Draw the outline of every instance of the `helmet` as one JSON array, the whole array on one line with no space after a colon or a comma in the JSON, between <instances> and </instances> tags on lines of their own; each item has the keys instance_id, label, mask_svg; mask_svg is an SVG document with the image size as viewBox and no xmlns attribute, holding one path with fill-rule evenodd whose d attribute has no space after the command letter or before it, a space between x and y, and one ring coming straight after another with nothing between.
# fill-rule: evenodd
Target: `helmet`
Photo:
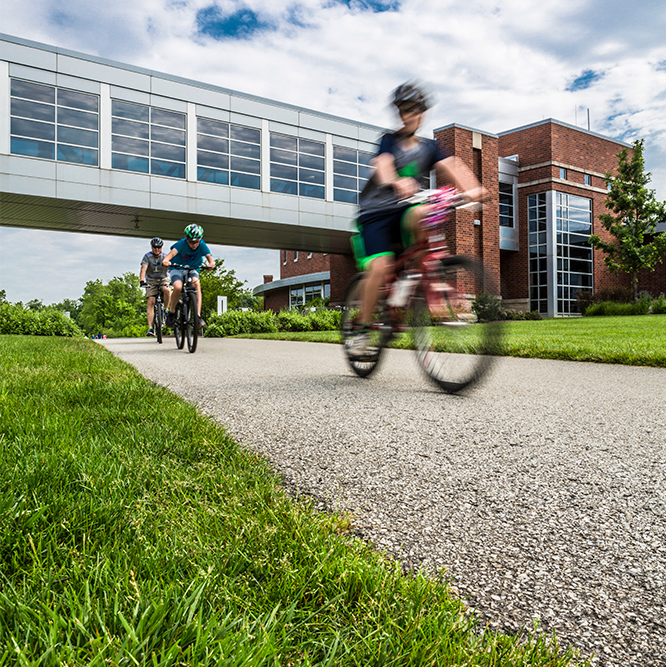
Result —
<instances>
[{"instance_id":1,"label":"helmet","mask_svg":"<svg viewBox=\"0 0 666 667\"><path fill-rule=\"evenodd\" d=\"M163 245L163 240L159 237L155 237L151 239L151 246L155 248L161 248Z\"/></svg>"},{"instance_id":2,"label":"helmet","mask_svg":"<svg viewBox=\"0 0 666 667\"><path fill-rule=\"evenodd\" d=\"M190 224L185 229L185 234L188 239L193 240L199 240L203 238L204 232L203 228L196 224Z\"/></svg>"},{"instance_id":3,"label":"helmet","mask_svg":"<svg viewBox=\"0 0 666 667\"><path fill-rule=\"evenodd\" d=\"M419 108L420 111L426 111L430 105L430 100L423 87L415 83L407 82L397 87L393 94L393 103L399 110L403 108Z\"/></svg>"}]
</instances>

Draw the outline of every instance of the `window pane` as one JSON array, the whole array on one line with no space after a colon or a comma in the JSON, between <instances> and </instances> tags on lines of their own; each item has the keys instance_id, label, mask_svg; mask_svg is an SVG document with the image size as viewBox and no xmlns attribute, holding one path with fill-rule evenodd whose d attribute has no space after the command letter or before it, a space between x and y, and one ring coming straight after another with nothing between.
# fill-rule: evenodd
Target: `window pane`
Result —
<instances>
[{"instance_id":1,"label":"window pane","mask_svg":"<svg viewBox=\"0 0 666 667\"><path fill-rule=\"evenodd\" d=\"M135 157L113 153L112 156L112 168L148 173L149 160L147 158L139 157Z\"/></svg>"},{"instance_id":2,"label":"window pane","mask_svg":"<svg viewBox=\"0 0 666 667\"><path fill-rule=\"evenodd\" d=\"M260 189L260 177L246 174L242 174L234 172L231 172L231 184L232 186L248 188L253 189Z\"/></svg>"},{"instance_id":3,"label":"window pane","mask_svg":"<svg viewBox=\"0 0 666 667\"><path fill-rule=\"evenodd\" d=\"M229 180L228 171L219 171L212 169L206 169L199 166L197 173L197 177L199 181L202 181L219 184L228 185Z\"/></svg>"},{"instance_id":4,"label":"window pane","mask_svg":"<svg viewBox=\"0 0 666 667\"><path fill-rule=\"evenodd\" d=\"M94 95L71 91L60 89L58 89L57 97L58 105L65 106L88 111L98 112L98 97Z\"/></svg>"},{"instance_id":5,"label":"window pane","mask_svg":"<svg viewBox=\"0 0 666 667\"><path fill-rule=\"evenodd\" d=\"M59 144L57 150L57 159L61 161L98 166L98 151L93 149L89 149L63 145Z\"/></svg>"},{"instance_id":6,"label":"window pane","mask_svg":"<svg viewBox=\"0 0 666 667\"><path fill-rule=\"evenodd\" d=\"M153 108L151 109L151 122L160 125L164 125L172 128L176 128L181 130L185 130L185 118L184 114Z\"/></svg>"},{"instance_id":7,"label":"window pane","mask_svg":"<svg viewBox=\"0 0 666 667\"><path fill-rule=\"evenodd\" d=\"M299 166L308 168L313 169L324 170L324 160L325 159L308 155L300 154L299 157Z\"/></svg>"},{"instance_id":8,"label":"window pane","mask_svg":"<svg viewBox=\"0 0 666 667\"><path fill-rule=\"evenodd\" d=\"M303 169L299 169L299 180L305 182L309 183L324 184L324 171L314 171Z\"/></svg>"},{"instance_id":9,"label":"window pane","mask_svg":"<svg viewBox=\"0 0 666 667\"><path fill-rule=\"evenodd\" d=\"M54 144L39 141L24 139L19 139L12 137L11 140L11 153L14 154L50 159L54 159Z\"/></svg>"},{"instance_id":10,"label":"window pane","mask_svg":"<svg viewBox=\"0 0 666 667\"><path fill-rule=\"evenodd\" d=\"M180 130L173 129L151 125L151 139L155 141L159 141L167 143L176 144L181 146L185 146L185 132Z\"/></svg>"},{"instance_id":11,"label":"window pane","mask_svg":"<svg viewBox=\"0 0 666 667\"><path fill-rule=\"evenodd\" d=\"M346 175L351 176L356 176L357 170L356 164L349 163L345 162L333 161L333 169L334 173Z\"/></svg>"},{"instance_id":12,"label":"window pane","mask_svg":"<svg viewBox=\"0 0 666 667\"><path fill-rule=\"evenodd\" d=\"M333 156L335 160L341 160L349 162L356 163L357 159L357 151L350 149L333 146Z\"/></svg>"},{"instance_id":13,"label":"window pane","mask_svg":"<svg viewBox=\"0 0 666 667\"><path fill-rule=\"evenodd\" d=\"M271 148L270 151L270 157L271 161L286 164L293 165L297 165L298 155L297 153Z\"/></svg>"},{"instance_id":14,"label":"window pane","mask_svg":"<svg viewBox=\"0 0 666 667\"><path fill-rule=\"evenodd\" d=\"M55 122L55 107L34 102L16 99L11 99L11 115L39 120Z\"/></svg>"},{"instance_id":15,"label":"window pane","mask_svg":"<svg viewBox=\"0 0 666 667\"><path fill-rule=\"evenodd\" d=\"M299 186L299 194L302 196L324 199L325 195L323 186L312 185L301 183Z\"/></svg>"},{"instance_id":16,"label":"window pane","mask_svg":"<svg viewBox=\"0 0 666 667\"><path fill-rule=\"evenodd\" d=\"M209 134L221 137L229 137L229 124L207 119L199 118L197 120L197 126L198 132Z\"/></svg>"},{"instance_id":17,"label":"window pane","mask_svg":"<svg viewBox=\"0 0 666 667\"><path fill-rule=\"evenodd\" d=\"M32 137L32 138L49 140L53 141L55 138L55 127L53 124L41 123L34 121L12 118L11 123L11 134Z\"/></svg>"},{"instance_id":18,"label":"window pane","mask_svg":"<svg viewBox=\"0 0 666 667\"><path fill-rule=\"evenodd\" d=\"M203 135L197 135L197 147L200 149L216 151L223 153L228 153L229 143L227 139Z\"/></svg>"},{"instance_id":19,"label":"window pane","mask_svg":"<svg viewBox=\"0 0 666 667\"><path fill-rule=\"evenodd\" d=\"M241 142L231 140L230 153L234 155L245 157L250 157L258 159L260 158L260 147L259 145L243 143Z\"/></svg>"},{"instance_id":20,"label":"window pane","mask_svg":"<svg viewBox=\"0 0 666 667\"><path fill-rule=\"evenodd\" d=\"M91 131L58 126L58 141L61 142L96 148L98 147L98 133Z\"/></svg>"},{"instance_id":21,"label":"window pane","mask_svg":"<svg viewBox=\"0 0 666 667\"><path fill-rule=\"evenodd\" d=\"M153 160L151 162L151 174L166 176L180 178L185 178L185 165L183 164L167 162L162 160Z\"/></svg>"},{"instance_id":22,"label":"window pane","mask_svg":"<svg viewBox=\"0 0 666 667\"><path fill-rule=\"evenodd\" d=\"M40 102L55 103L55 88L43 85L12 79L11 84L11 95L28 99Z\"/></svg>"},{"instance_id":23,"label":"window pane","mask_svg":"<svg viewBox=\"0 0 666 667\"><path fill-rule=\"evenodd\" d=\"M132 121L113 118L112 121L112 132L115 134L120 134L133 137L148 139L149 135L149 125Z\"/></svg>"},{"instance_id":24,"label":"window pane","mask_svg":"<svg viewBox=\"0 0 666 667\"><path fill-rule=\"evenodd\" d=\"M301 152L324 157L324 144L301 139L299 141L299 149Z\"/></svg>"},{"instance_id":25,"label":"window pane","mask_svg":"<svg viewBox=\"0 0 666 667\"><path fill-rule=\"evenodd\" d=\"M297 183L293 181L285 181L271 178L270 188L272 192L284 193L289 194L297 194Z\"/></svg>"},{"instance_id":26,"label":"window pane","mask_svg":"<svg viewBox=\"0 0 666 667\"><path fill-rule=\"evenodd\" d=\"M292 180L297 181L297 169L294 167L290 167L282 165L271 164L271 177L282 179Z\"/></svg>"},{"instance_id":27,"label":"window pane","mask_svg":"<svg viewBox=\"0 0 666 667\"><path fill-rule=\"evenodd\" d=\"M358 195L356 191L334 189L334 200L340 202L344 202L354 204L356 204L358 199Z\"/></svg>"},{"instance_id":28,"label":"window pane","mask_svg":"<svg viewBox=\"0 0 666 667\"><path fill-rule=\"evenodd\" d=\"M345 188L351 190L357 190L357 179L344 176L336 175L334 177L334 187L341 188Z\"/></svg>"},{"instance_id":29,"label":"window pane","mask_svg":"<svg viewBox=\"0 0 666 667\"><path fill-rule=\"evenodd\" d=\"M293 137L283 136L285 135L270 134L270 145L273 147L285 149L293 151L297 151L297 139Z\"/></svg>"},{"instance_id":30,"label":"window pane","mask_svg":"<svg viewBox=\"0 0 666 667\"><path fill-rule=\"evenodd\" d=\"M143 156L149 156L149 142L143 140L135 139L114 135L112 138L112 150L119 152L130 153Z\"/></svg>"},{"instance_id":31,"label":"window pane","mask_svg":"<svg viewBox=\"0 0 666 667\"><path fill-rule=\"evenodd\" d=\"M199 165L214 167L221 169L228 169L229 163L229 158L226 154L212 153L201 151L197 151L197 160Z\"/></svg>"},{"instance_id":32,"label":"window pane","mask_svg":"<svg viewBox=\"0 0 666 667\"><path fill-rule=\"evenodd\" d=\"M258 174L260 173L260 160L254 160L233 156L230 159L231 170L234 170Z\"/></svg>"},{"instance_id":33,"label":"window pane","mask_svg":"<svg viewBox=\"0 0 666 667\"><path fill-rule=\"evenodd\" d=\"M149 108L145 106L112 100L112 115L115 116L127 119L148 122L149 120Z\"/></svg>"},{"instance_id":34,"label":"window pane","mask_svg":"<svg viewBox=\"0 0 666 667\"><path fill-rule=\"evenodd\" d=\"M368 167L360 166L358 168L358 176L364 180L368 180L372 175L374 171L372 167Z\"/></svg>"},{"instance_id":35,"label":"window pane","mask_svg":"<svg viewBox=\"0 0 666 667\"><path fill-rule=\"evenodd\" d=\"M151 156L154 158L159 158L169 160L180 161L185 162L185 148L163 144L152 142L151 145Z\"/></svg>"},{"instance_id":36,"label":"window pane","mask_svg":"<svg viewBox=\"0 0 666 667\"><path fill-rule=\"evenodd\" d=\"M71 125L75 127L98 130L98 115L59 107L57 117L59 124Z\"/></svg>"},{"instance_id":37,"label":"window pane","mask_svg":"<svg viewBox=\"0 0 666 667\"><path fill-rule=\"evenodd\" d=\"M259 144L260 142L260 131L256 129L248 128L232 125L230 127L230 135L232 139L234 139Z\"/></svg>"}]
</instances>

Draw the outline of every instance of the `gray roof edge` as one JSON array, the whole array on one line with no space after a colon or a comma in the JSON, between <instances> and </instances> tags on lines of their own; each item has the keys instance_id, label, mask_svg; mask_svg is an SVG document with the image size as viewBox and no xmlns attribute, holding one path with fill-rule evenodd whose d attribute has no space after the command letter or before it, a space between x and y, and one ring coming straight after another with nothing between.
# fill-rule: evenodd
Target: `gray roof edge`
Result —
<instances>
[{"instance_id":1,"label":"gray roof edge","mask_svg":"<svg viewBox=\"0 0 666 667\"><path fill-rule=\"evenodd\" d=\"M632 144L593 131L552 118L546 119L498 133L499 137L507 135L515 132L550 123L576 130L580 132L606 140L630 148Z\"/></svg>"},{"instance_id":2,"label":"gray roof edge","mask_svg":"<svg viewBox=\"0 0 666 667\"><path fill-rule=\"evenodd\" d=\"M380 133L386 132L386 128L384 128L315 110L273 100L259 96L230 89L215 85L128 64L72 50L46 44L6 34L0 32L0 40L72 57L100 64L160 78L171 81L226 94L241 98L287 109L345 123L350 125L362 127Z\"/></svg>"},{"instance_id":3,"label":"gray roof edge","mask_svg":"<svg viewBox=\"0 0 666 667\"><path fill-rule=\"evenodd\" d=\"M450 123L450 124L434 129L432 133L436 132L451 128L457 128L479 133L483 135L492 137L497 139L498 135L493 133L457 123Z\"/></svg>"},{"instance_id":4,"label":"gray roof edge","mask_svg":"<svg viewBox=\"0 0 666 667\"><path fill-rule=\"evenodd\" d=\"M323 281L326 280L330 280L330 271L321 272L301 275L284 279L276 280L266 283L261 284L253 289L253 296L269 290L296 285L305 285Z\"/></svg>"}]
</instances>

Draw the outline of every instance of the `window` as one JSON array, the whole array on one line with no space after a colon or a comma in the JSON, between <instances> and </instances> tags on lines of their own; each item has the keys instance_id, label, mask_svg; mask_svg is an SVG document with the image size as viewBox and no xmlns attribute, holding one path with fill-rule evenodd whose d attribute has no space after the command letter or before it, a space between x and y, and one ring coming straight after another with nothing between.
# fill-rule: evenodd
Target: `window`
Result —
<instances>
[{"instance_id":1,"label":"window","mask_svg":"<svg viewBox=\"0 0 666 667\"><path fill-rule=\"evenodd\" d=\"M372 171L370 164L372 154L341 147L333 146L333 174L334 184L333 197L335 201L358 204L358 194L371 175Z\"/></svg>"},{"instance_id":2,"label":"window","mask_svg":"<svg viewBox=\"0 0 666 667\"><path fill-rule=\"evenodd\" d=\"M15 154L89 165L98 166L98 146L99 100L98 96L15 79L11 79L11 143L10 152Z\"/></svg>"},{"instance_id":3,"label":"window","mask_svg":"<svg viewBox=\"0 0 666 667\"><path fill-rule=\"evenodd\" d=\"M556 193L557 271L557 314L567 315L578 312L576 298L580 291L592 291L593 283L592 248L588 241L592 228L591 200L580 196Z\"/></svg>"},{"instance_id":4,"label":"window","mask_svg":"<svg viewBox=\"0 0 666 667\"><path fill-rule=\"evenodd\" d=\"M590 186L591 184L591 175L587 174L585 174L584 177L584 184Z\"/></svg>"},{"instance_id":5,"label":"window","mask_svg":"<svg viewBox=\"0 0 666 667\"><path fill-rule=\"evenodd\" d=\"M185 115L180 113L112 99L112 168L185 179L186 142Z\"/></svg>"},{"instance_id":6,"label":"window","mask_svg":"<svg viewBox=\"0 0 666 667\"><path fill-rule=\"evenodd\" d=\"M499 185L499 222L500 226L514 228L514 205L513 184L500 182Z\"/></svg>"},{"instance_id":7,"label":"window","mask_svg":"<svg viewBox=\"0 0 666 667\"><path fill-rule=\"evenodd\" d=\"M280 251L282 252L283 260L283 265L286 265L287 261L287 251Z\"/></svg>"},{"instance_id":8,"label":"window","mask_svg":"<svg viewBox=\"0 0 666 667\"><path fill-rule=\"evenodd\" d=\"M567 170L564 168L560 168L559 172L560 176L559 175L560 179L567 180Z\"/></svg>"},{"instance_id":9,"label":"window","mask_svg":"<svg viewBox=\"0 0 666 667\"><path fill-rule=\"evenodd\" d=\"M300 252L296 251L294 253L294 262L297 262L299 257L299 253Z\"/></svg>"},{"instance_id":10,"label":"window","mask_svg":"<svg viewBox=\"0 0 666 667\"><path fill-rule=\"evenodd\" d=\"M298 287L292 287L290 290L290 308L301 307L304 303L304 286Z\"/></svg>"},{"instance_id":11,"label":"window","mask_svg":"<svg viewBox=\"0 0 666 667\"><path fill-rule=\"evenodd\" d=\"M296 308L301 307L319 299L330 298L330 282L325 282L306 285L301 285L290 287L290 308Z\"/></svg>"},{"instance_id":12,"label":"window","mask_svg":"<svg viewBox=\"0 0 666 667\"><path fill-rule=\"evenodd\" d=\"M299 138L276 134L270 134L270 191L288 194L294 194L321 199L325 199L324 178L324 144Z\"/></svg>"},{"instance_id":13,"label":"window","mask_svg":"<svg viewBox=\"0 0 666 667\"><path fill-rule=\"evenodd\" d=\"M197 118L197 179L200 181L253 189L260 189L260 144L261 134L259 130L202 118Z\"/></svg>"},{"instance_id":14,"label":"window","mask_svg":"<svg viewBox=\"0 0 666 667\"><path fill-rule=\"evenodd\" d=\"M528 195L529 260L530 288L530 310L536 310L544 315L548 313L547 233L547 216L546 193Z\"/></svg>"}]
</instances>

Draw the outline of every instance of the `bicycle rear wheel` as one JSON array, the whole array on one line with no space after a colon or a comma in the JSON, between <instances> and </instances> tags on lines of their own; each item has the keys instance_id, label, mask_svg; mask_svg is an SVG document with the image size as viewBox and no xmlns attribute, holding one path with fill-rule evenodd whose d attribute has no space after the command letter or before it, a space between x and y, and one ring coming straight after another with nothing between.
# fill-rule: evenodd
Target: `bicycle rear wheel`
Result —
<instances>
[{"instance_id":1,"label":"bicycle rear wheel","mask_svg":"<svg viewBox=\"0 0 666 667\"><path fill-rule=\"evenodd\" d=\"M162 335L163 317L163 306L162 302L158 299L156 299L154 313L154 330L156 335L157 341L160 345L163 341Z\"/></svg>"},{"instance_id":2,"label":"bicycle rear wheel","mask_svg":"<svg viewBox=\"0 0 666 667\"><path fill-rule=\"evenodd\" d=\"M197 347L199 330L199 317L197 311L197 293L191 293L184 306L184 316L188 350L190 353L194 353Z\"/></svg>"},{"instance_id":3,"label":"bicycle rear wheel","mask_svg":"<svg viewBox=\"0 0 666 667\"><path fill-rule=\"evenodd\" d=\"M174 326L174 332L177 348L178 349L183 349L185 338L185 327L183 313L183 303L179 302L176 306Z\"/></svg>"},{"instance_id":4,"label":"bicycle rear wheel","mask_svg":"<svg viewBox=\"0 0 666 667\"><path fill-rule=\"evenodd\" d=\"M502 322L479 323L471 308L471 299L465 295L477 294L484 289L495 291L491 278L476 259L463 256L452 256L441 261L436 279L429 277L427 285L422 285L414 300L410 316L419 364L431 380L439 387L449 393L458 392L478 382L488 371L501 344Z\"/></svg>"},{"instance_id":5,"label":"bicycle rear wheel","mask_svg":"<svg viewBox=\"0 0 666 667\"><path fill-rule=\"evenodd\" d=\"M387 316L385 300L381 295L377 305L374 310L368 331L369 339L368 355L361 358L353 355L351 351L352 342L359 328L358 318L360 311L364 274L358 274L352 278L347 290L341 320L341 331L343 339L345 355L353 371L359 376L365 378L375 371L378 366L383 350L391 333L391 327Z\"/></svg>"}]
</instances>

